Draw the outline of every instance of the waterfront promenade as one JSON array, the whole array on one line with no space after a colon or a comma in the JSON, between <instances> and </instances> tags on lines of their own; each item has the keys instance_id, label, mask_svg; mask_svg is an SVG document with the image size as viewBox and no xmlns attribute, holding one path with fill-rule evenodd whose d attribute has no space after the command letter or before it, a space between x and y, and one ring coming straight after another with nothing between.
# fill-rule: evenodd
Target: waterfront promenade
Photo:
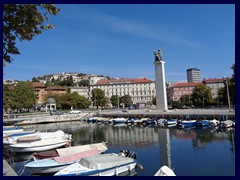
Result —
<instances>
[{"instance_id":1,"label":"waterfront promenade","mask_svg":"<svg viewBox=\"0 0 240 180\"><path fill-rule=\"evenodd\" d=\"M174 116L176 117L183 118L189 116L196 117L196 116L204 118L205 117L213 118L217 119L222 120L229 118L233 120L235 120L235 111L226 109L182 109L180 110L176 109L172 110L164 111L153 109L136 109L132 110L120 109L110 109L106 110L97 110L89 112L90 111L86 111L80 114L70 114L66 113L63 115L59 115L61 116L56 115L52 116L44 114L45 115L34 115L18 117L16 118L4 119L3 124L5 125L9 125L13 124L18 125L22 125L42 123L55 123L72 121L76 121L84 119L95 116L114 117L123 116L127 118L128 117L162 117L169 118Z\"/></svg>"}]
</instances>

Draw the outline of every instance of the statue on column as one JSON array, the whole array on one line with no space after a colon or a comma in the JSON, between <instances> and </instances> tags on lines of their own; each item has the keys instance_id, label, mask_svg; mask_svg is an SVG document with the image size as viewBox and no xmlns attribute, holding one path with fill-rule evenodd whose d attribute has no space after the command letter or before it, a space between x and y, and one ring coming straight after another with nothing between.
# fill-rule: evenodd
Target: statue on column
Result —
<instances>
[{"instance_id":1,"label":"statue on column","mask_svg":"<svg viewBox=\"0 0 240 180\"><path fill-rule=\"evenodd\" d=\"M158 49L160 50L154 50L153 53L154 51L155 61L161 61L162 59L162 50Z\"/></svg>"}]
</instances>

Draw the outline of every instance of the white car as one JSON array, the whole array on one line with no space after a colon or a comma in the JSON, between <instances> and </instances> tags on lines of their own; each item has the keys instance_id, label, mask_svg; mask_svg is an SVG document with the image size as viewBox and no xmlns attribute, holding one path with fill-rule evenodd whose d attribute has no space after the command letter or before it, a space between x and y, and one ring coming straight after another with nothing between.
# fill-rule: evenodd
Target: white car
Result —
<instances>
[{"instance_id":1,"label":"white car","mask_svg":"<svg viewBox=\"0 0 240 180\"><path fill-rule=\"evenodd\" d=\"M81 113L81 110L72 110L71 109L70 114L77 114Z\"/></svg>"}]
</instances>

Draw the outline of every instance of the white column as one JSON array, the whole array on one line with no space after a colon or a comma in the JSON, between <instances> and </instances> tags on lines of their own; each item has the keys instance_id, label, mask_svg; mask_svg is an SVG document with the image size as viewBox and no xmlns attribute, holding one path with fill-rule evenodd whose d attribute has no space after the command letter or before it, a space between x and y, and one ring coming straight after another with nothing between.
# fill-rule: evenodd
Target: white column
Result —
<instances>
[{"instance_id":1,"label":"white column","mask_svg":"<svg viewBox=\"0 0 240 180\"><path fill-rule=\"evenodd\" d=\"M161 60L158 60L154 62L155 66L155 80L156 98L156 105L158 110L168 111L167 99L166 88L165 77L165 73L164 64L165 62Z\"/></svg>"}]
</instances>

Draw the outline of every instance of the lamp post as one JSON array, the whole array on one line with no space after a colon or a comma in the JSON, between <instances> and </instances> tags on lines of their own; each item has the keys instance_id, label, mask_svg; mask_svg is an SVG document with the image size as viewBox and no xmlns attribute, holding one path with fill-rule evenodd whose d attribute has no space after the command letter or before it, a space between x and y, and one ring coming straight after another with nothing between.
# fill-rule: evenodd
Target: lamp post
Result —
<instances>
[{"instance_id":1,"label":"lamp post","mask_svg":"<svg viewBox=\"0 0 240 180\"><path fill-rule=\"evenodd\" d=\"M228 101L229 113L231 111L230 102L229 90L228 83L228 78L224 77L224 78L226 81L227 95Z\"/></svg>"}]
</instances>

